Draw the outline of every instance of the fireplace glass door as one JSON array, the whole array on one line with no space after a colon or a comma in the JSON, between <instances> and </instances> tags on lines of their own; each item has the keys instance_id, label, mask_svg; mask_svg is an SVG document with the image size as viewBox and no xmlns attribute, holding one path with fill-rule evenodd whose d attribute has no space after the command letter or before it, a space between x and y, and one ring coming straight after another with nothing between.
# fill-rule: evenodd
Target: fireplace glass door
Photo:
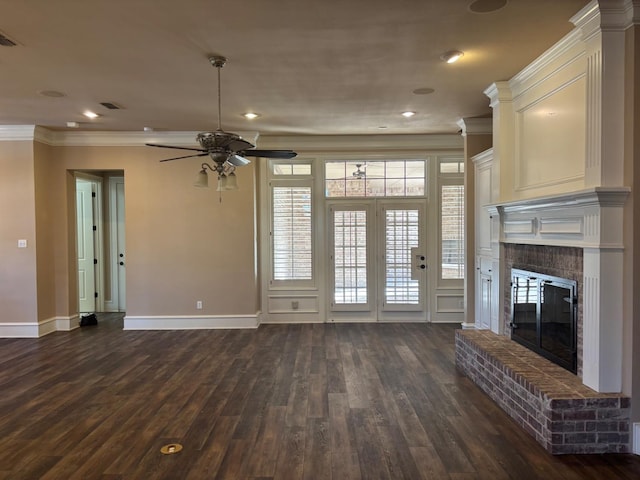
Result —
<instances>
[{"instance_id":1,"label":"fireplace glass door","mask_svg":"<svg viewBox=\"0 0 640 480\"><path fill-rule=\"evenodd\" d=\"M570 371L576 372L577 333L576 322L577 306L576 281L512 268L512 320L511 324L512 339L520 343Z\"/></svg>"}]
</instances>

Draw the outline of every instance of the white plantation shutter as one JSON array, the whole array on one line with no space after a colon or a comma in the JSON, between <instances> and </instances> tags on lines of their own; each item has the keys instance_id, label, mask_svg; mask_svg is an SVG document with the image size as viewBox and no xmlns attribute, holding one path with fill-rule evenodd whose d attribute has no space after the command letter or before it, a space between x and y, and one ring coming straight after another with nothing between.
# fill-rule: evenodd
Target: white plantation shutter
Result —
<instances>
[{"instance_id":1,"label":"white plantation shutter","mask_svg":"<svg viewBox=\"0 0 640 480\"><path fill-rule=\"evenodd\" d=\"M312 235L311 188L302 186L274 186L272 190L273 274L273 280L309 280L313 279L312 262Z\"/></svg>"},{"instance_id":2,"label":"white plantation shutter","mask_svg":"<svg viewBox=\"0 0 640 480\"><path fill-rule=\"evenodd\" d=\"M333 253L334 279L334 304L366 304L368 300L368 286L367 279L368 275L367 256L367 210L338 210L333 212L333 237L334 249Z\"/></svg>"},{"instance_id":3,"label":"white plantation shutter","mask_svg":"<svg viewBox=\"0 0 640 480\"><path fill-rule=\"evenodd\" d=\"M411 278L412 268L411 249L419 246L419 211L415 209L390 209L385 211L385 304L416 304L420 303L419 281Z\"/></svg>"},{"instance_id":4,"label":"white plantation shutter","mask_svg":"<svg viewBox=\"0 0 640 480\"><path fill-rule=\"evenodd\" d=\"M443 279L464 279L464 185L441 185L441 274Z\"/></svg>"}]
</instances>

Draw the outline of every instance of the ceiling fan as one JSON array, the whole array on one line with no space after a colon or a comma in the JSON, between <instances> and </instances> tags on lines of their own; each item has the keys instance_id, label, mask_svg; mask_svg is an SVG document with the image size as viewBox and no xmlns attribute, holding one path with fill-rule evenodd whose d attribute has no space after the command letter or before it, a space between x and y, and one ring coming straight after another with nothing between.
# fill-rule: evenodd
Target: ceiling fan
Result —
<instances>
[{"instance_id":1,"label":"ceiling fan","mask_svg":"<svg viewBox=\"0 0 640 480\"><path fill-rule=\"evenodd\" d=\"M196 139L202 148L193 148L150 143L146 143L147 146L192 151L198 153L159 160L163 162L187 158L209 156L213 161L215 165L212 167L207 164L201 164L206 177L206 166L218 173L219 178L224 177L231 167L231 173L236 167L248 165L251 161L244 157L260 157L282 159L290 159L296 157L297 153L291 150L273 150L255 149L254 145L234 133L223 131L221 125L221 100L220 71L227 61L226 57L218 56L213 56L208 59L213 67L217 68L218 84L218 127L215 131L198 133Z\"/></svg>"},{"instance_id":2,"label":"ceiling fan","mask_svg":"<svg viewBox=\"0 0 640 480\"><path fill-rule=\"evenodd\" d=\"M363 164L358 163L356 166L357 167L356 171L352 172L352 176L355 178L362 179L366 177L366 170L362 170ZM364 167L366 168L366 164Z\"/></svg>"}]
</instances>

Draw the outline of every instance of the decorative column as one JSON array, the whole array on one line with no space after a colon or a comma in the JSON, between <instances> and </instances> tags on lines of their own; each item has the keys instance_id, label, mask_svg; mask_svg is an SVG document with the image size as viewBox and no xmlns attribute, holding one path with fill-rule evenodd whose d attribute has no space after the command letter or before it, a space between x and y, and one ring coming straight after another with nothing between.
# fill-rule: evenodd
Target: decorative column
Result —
<instances>
[{"instance_id":1,"label":"decorative column","mask_svg":"<svg viewBox=\"0 0 640 480\"><path fill-rule=\"evenodd\" d=\"M625 50L625 30L632 24L633 2L629 0L603 0L592 2L570 20L582 34L587 62L586 79L587 93L586 104L585 187L600 190L610 187L616 188L624 186ZM621 198L607 196L585 213L584 285L583 383L600 392L622 392L623 301L624 260L623 255L623 211L626 195Z\"/></svg>"},{"instance_id":2,"label":"decorative column","mask_svg":"<svg viewBox=\"0 0 640 480\"><path fill-rule=\"evenodd\" d=\"M465 164L464 173L465 195L465 234L464 238L465 264L464 287L465 309L462 328L474 328L476 315L475 306L476 287L475 282L475 256L476 252L475 237L475 189L474 166L471 160L475 155L489 149L492 145L492 118L463 118L456 123L462 130L461 134L464 139L464 150Z\"/></svg>"},{"instance_id":3,"label":"decorative column","mask_svg":"<svg viewBox=\"0 0 640 480\"><path fill-rule=\"evenodd\" d=\"M587 60L586 83L587 87L586 112L587 131L585 173L585 187L623 185L624 127L624 94L625 31L631 24L631 0L608 0L591 3L570 20L581 33Z\"/></svg>"}]
</instances>

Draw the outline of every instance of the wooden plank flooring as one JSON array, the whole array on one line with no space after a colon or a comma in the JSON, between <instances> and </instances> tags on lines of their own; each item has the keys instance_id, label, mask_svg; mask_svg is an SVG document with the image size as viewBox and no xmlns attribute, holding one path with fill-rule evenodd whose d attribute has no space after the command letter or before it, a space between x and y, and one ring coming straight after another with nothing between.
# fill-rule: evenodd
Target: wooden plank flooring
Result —
<instances>
[{"instance_id":1,"label":"wooden plank flooring","mask_svg":"<svg viewBox=\"0 0 640 480\"><path fill-rule=\"evenodd\" d=\"M0 479L103 479L222 479L285 480L418 479L457 480L486 479L566 479L640 479L640 457L630 455L550 456L454 367L454 325L362 324L266 325L256 330L122 332L122 315L102 314L97 327L87 327L68 333L59 332L40 339L0 339ZM175 455L161 455L161 446L179 442L185 449Z\"/></svg>"}]
</instances>

